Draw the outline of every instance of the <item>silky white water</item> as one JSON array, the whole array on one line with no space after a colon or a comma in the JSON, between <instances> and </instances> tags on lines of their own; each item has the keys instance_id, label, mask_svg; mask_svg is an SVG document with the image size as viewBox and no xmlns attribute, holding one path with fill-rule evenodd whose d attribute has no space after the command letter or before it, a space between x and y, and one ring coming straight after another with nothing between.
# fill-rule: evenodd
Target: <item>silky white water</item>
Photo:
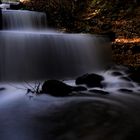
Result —
<instances>
[{"instance_id":1,"label":"silky white water","mask_svg":"<svg viewBox=\"0 0 140 140\"><path fill-rule=\"evenodd\" d=\"M46 23L47 19L45 14L37 12L20 10L2 10L3 29L0 33L0 42L1 40L0 47L1 48L0 55L0 77L1 81L9 80L13 81L18 81L42 79L56 78L63 79L70 79L74 78L78 75L84 74L84 73L98 70L106 67L111 60L110 43L108 39L101 36L97 36L86 34L73 34L59 33L55 31L48 29Z\"/></svg>"},{"instance_id":2,"label":"silky white water","mask_svg":"<svg viewBox=\"0 0 140 140\"><path fill-rule=\"evenodd\" d=\"M1 87L5 87L5 89L0 91L0 115L1 113L0 122L1 125L0 130L0 138L3 140L13 140L17 139L24 140L61 140L65 139L66 140L100 140L109 139L126 140L139 138L139 129L140 123L139 119L140 113L140 108L139 110L140 102L139 94L140 87L136 83L123 80L118 76L113 76L110 74L111 70L106 71L98 73L103 76L104 76L105 80L103 81L108 85L102 89L110 93L107 95L102 95L98 93L92 93L87 91L78 93L76 96L64 97L55 97L43 94L41 95L30 94L26 94L28 88L35 87L36 83L11 83L1 84ZM129 89L131 84L133 85L132 89L134 93L123 93L119 91L120 88L124 88ZM74 81L66 81L64 82L70 85L75 85ZM111 82L113 78L115 81ZM122 85L120 86L114 86L116 85ZM97 89L96 87L91 89ZM101 90L101 88L97 88Z\"/></svg>"}]
</instances>

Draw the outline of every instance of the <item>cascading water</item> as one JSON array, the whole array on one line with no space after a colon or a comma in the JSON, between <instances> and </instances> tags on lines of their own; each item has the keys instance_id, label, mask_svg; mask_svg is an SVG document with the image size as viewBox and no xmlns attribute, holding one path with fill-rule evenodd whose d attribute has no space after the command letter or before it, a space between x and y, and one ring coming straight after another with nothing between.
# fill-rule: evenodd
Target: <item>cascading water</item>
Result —
<instances>
[{"instance_id":1,"label":"cascading water","mask_svg":"<svg viewBox=\"0 0 140 140\"><path fill-rule=\"evenodd\" d=\"M98 71L99 74L104 77L103 85L103 89L98 87L88 88L88 91L82 92L78 92L77 96L65 97L60 97L58 98L43 94L39 96L32 94L26 97L25 95L27 88L36 87L36 83L9 83L9 81L22 81L44 79L52 78L69 79L85 73L100 70L108 64L110 59L110 44L107 39L100 36L87 35L83 34L67 34L46 30L46 21L45 14L36 12L22 11L3 10L3 29L0 33L0 81L8 81L7 83L0 83L0 140L79 140L135 140L140 138L139 130L140 126L140 120L139 122L140 112L139 108L140 104L139 93L140 89L139 85L127 78L128 74L121 70L123 68L117 68L106 71ZM94 89L99 90L103 90L110 93L105 95L89 91ZM119 90L120 88L132 90L132 93L121 93ZM74 80L72 81L66 81L64 82L74 86ZM112 76L113 72L123 73L118 76Z\"/></svg>"},{"instance_id":2,"label":"cascading water","mask_svg":"<svg viewBox=\"0 0 140 140\"><path fill-rule=\"evenodd\" d=\"M94 71L99 68L106 65L105 63L108 56L110 56L109 52L110 48L110 43L107 38L99 37L91 35L79 34L70 34L58 33L50 30L46 28L46 15L42 13L25 11L19 10L18 11L12 10L2 10L3 24L3 29L0 33L1 44L0 45L1 50L0 55L1 59L0 76L1 80L28 80L54 78L59 78L63 79L68 78L72 78L84 73ZM99 58L104 55L99 54L102 52L105 54L105 50L108 55L106 53L103 59Z\"/></svg>"},{"instance_id":3,"label":"cascading water","mask_svg":"<svg viewBox=\"0 0 140 140\"><path fill-rule=\"evenodd\" d=\"M47 22L46 15L43 13L31 11L30 12L25 10L24 11L22 10L2 10L3 20L2 18L3 26L3 30L23 30L21 31L28 30L42 30L46 28L47 26Z\"/></svg>"}]
</instances>

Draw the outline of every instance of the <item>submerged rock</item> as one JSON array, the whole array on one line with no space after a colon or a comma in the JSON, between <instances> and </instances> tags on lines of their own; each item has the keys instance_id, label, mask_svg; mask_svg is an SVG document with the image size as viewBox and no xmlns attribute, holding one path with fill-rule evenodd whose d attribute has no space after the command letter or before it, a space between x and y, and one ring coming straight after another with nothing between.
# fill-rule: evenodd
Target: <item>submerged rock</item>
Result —
<instances>
[{"instance_id":1,"label":"submerged rock","mask_svg":"<svg viewBox=\"0 0 140 140\"><path fill-rule=\"evenodd\" d=\"M103 82L104 78L103 77L97 74L93 74L95 73L91 74L86 74L82 76L77 78L75 82L77 85L84 84L88 86L89 87L101 87L102 88L103 87L101 83L102 80Z\"/></svg>"},{"instance_id":2,"label":"submerged rock","mask_svg":"<svg viewBox=\"0 0 140 140\"><path fill-rule=\"evenodd\" d=\"M4 87L0 87L0 91L2 91L6 89Z\"/></svg>"},{"instance_id":3,"label":"submerged rock","mask_svg":"<svg viewBox=\"0 0 140 140\"><path fill-rule=\"evenodd\" d=\"M59 97L64 96L69 96L71 92L72 93L74 91L78 92L79 91L84 91L88 89L82 86L76 86L78 87L71 86L66 84L61 81L55 80L48 80L43 83L41 93L44 93L49 94L53 96L59 96L57 97L61 96Z\"/></svg>"},{"instance_id":4,"label":"submerged rock","mask_svg":"<svg viewBox=\"0 0 140 140\"><path fill-rule=\"evenodd\" d=\"M121 72L117 71L113 71L112 74L114 76L122 76L123 74Z\"/></svg>"},{"instance_id":5,"label":"submerged rock","mask_svg":"<svg viewBox=\"0 0 140 140\"><path fill-rule=\"evenodd\" d=\"M118 90L119 92L128 93L132 93L133 91L134 90L126 89L125 88L123 89L123 88Z\"/></svg>"},{"instance_id":6,"label":"submerged rock","mask_svg":"<svg viewBox=\"0 0 140 140\"><path fill-rule=\"evenodd\" d=\"M109 94L109 92L101 90L93 89L92 89L88 91L90 91L90 92L102 94L104 95Z\"/></svg>"},{"instance_id":7,"label":"submerged rock","mask_svg":"<svg viewBox=\"0 0 140 140\"><path fill-rule=\"evenodd\" d=\"M123 76L119 78L121 79L129 82L130 80L131 82L131 79L125 76Z\"/></svg>"}]
</instances>

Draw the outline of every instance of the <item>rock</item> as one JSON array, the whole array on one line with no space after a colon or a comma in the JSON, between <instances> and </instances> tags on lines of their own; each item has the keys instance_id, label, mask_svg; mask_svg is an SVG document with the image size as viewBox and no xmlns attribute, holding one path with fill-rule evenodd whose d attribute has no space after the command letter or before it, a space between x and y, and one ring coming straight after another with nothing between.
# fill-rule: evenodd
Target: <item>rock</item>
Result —
<instances>
[{"instance_id":1,"label":"rock","mask_svg":"<svg viewBox=\"0 0 140 140\"><path fill-rule=\"evenodd\" d=\"M102 90L93 89L88 91L90 91L90 92L102 94L105 95L110 93Z\"/></svg>"},{"instance_id":2,"label":"rock","mask_svg":"<svg viewBox=\"0 0 140 140\"><path fill-rule=\"evenodd\" d=\"M14 2L12 3L11 1L10 5L10 9L17 10L22 8L23 6L24 5L20 2Z\"/></svg>"},{"instance_id":3,"label":"rock","mask_svg":"<svg viewBox=\"0 0 140 140\"><path fill-rule=\"evenodd\" d=\"M131 81L131 79L125 76L121 77L120 79L127 81Z\"/></svg>"},{"instance_id":4,"label":"rock","mask_svg":"<svg viewBox=\"0 0 140 140\"><path fill-rule=\"evenodd\" d=\"M84 84L88 86L89 87L101 87L102 88L101 80L102 81L105 79L103 77L97 74L86 74L82 76L77 78L75 82L77 85Z\"/></svg>"},{"instance_id":5,"label":"rock","mask_svg":"<svg viewBox=\"0 0 140 140\"><path fill-rule=\"evenodd\" d=\"M4 87L0 87L0 91L2 91L6 89Z\"/></svg>"},{"instance_id":6,"label":"rock","mask_svg":"<svg viewBox=\"0 0 140 140\"><path fill-rule=\"evenodd\" d=\"M115 71L111 73L113 74L111 75L116 76L122 76L123 74L121 72Z\"/></svg>"},{"instance_id":7,"label":"rock","mask_svg":"<svg viewBox=\"0 0 140 140\"><path fill-rule=\"evenodd\" d=\"M126 89L120 89L117 91L125 93L132 93L133 91L134 90Z\"/></svg>"},{"instance_id":8,"label":"rock","mask_svg":"<svg viewBox=\"0 0 140 140\"><path fill-rule=\"evenodd\" d=\"M136 72L138 71L131 73L130 75L129 73L129 78L133 81L137 83L140 83L140 72Z\"/></svg>"},{"instance_id":9,"label":"rock","mask_svg":"<svg viewBox=\"0 0 140 140\"><path fill-rule=\"evenodd\" d=\"M88 89L86 87L80 86L75 86L77 87L73 87L73 91L78 91L76 92L81 91L86 91Z\"/></svg>"},{"instance_id":10,"label":"rock","mask_svg":"<svg viewBox=\"0 0 140 140\"><path fill-rule=\"evenodd\" d=\"M43 83L41 93L44 93L49 94L53 96L67 96L71 93L73 89L72 86L70 86L60 81L56 80L48 80Z\"/></svg>"},{"instance_id":11,"label":"rock","mask_svg":"<svg viewBox=\"0 0 140 140\"><path fill-rule=\"evenodd\" d=\"M80 86L76 86L76 87L68 85L60 81L56 80L48 80L43 83L41 93L50 94L50 95L59 97L59 96L61 97L65 96L69 96L71 92L72 93L74 91L78 92L79 91L86 91L87 89L86 87Z\"/></svg>"}]
</instances>

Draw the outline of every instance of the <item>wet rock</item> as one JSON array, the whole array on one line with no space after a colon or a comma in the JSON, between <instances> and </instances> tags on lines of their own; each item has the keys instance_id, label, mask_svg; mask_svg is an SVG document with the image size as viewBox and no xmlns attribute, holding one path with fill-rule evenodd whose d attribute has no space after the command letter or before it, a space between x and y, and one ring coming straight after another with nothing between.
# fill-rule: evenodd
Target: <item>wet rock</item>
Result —
<instances>
[{"instance_id":1,"label":"wet rock","mask_svg":"<svg viewBox=\"0 0 140 140\"><path fill-rule=\"evenodd\" d=\"M73 86L70 86L60 81L56 80L48 80L43 83L41 93L44 93L49 94L53 96L67 96L71 93L73 88L71 87Z\"/></svg>"},{"instance_id":2,"label":"wet rock","mask_svg":"<svg viewBox=\"0 0 140 140\"><path fill-rule=\"evenodd\" d=\"M122 76L123 74L121 72L115 71L111 73L113 74L111 75L116 76Z\"/></svg>"},{"instance_id":3,"label":"wet rock","mask_svg":"<svg viewBox=\"0 0 140 140\"><path fill-rule=\"evenodd\" d=\"M76 86L78 87L73 87L73 91L78 91L76 92L81 91L86 91L88 89L86 87L82 86Z\"/></svg>"},{"instance_id":4,"label":"wet rock","mask_svg":"<svg viewBox=\"0 0 140 140\"><path fill-rule=\"evenodd\" d=\"M127 81L131 81L131 79L127 77L123 76L122 78L121 76L121 79Z\"/></svg>"},{"instance_id":5,"label":"wet rock","mask_svg":"<svg viewBox=\"0 0 140 140\"><path fill-rule=\"evenodd\" d=\"M23 6L23 4L19 2L16 2L12 3L11 1L10 5L10 9L17 10L22 8Z\"/></svg>"},{"instance_id":6,"label":"wet rock","mask_svg":"<svg viewBox=\"0 0 140 140\"><path fill-rule=\"evenodd\" d=\"M82 76L77 78L75 82L77 85L84 84L88 86L89 87L101 87L102 88L103 87L101 83L104 79L103 77L97 74L86 74Z\"/></svg>"},{"instance_id":7,"label":"wet rock","mask_svg":"<svg viewBox=\"0 0 140 140\"><path fill-rule=\"evenodd\" d=\"M140 72L134 72L130 74L129 77L131 80L137 83L140 83Z\"/></svg>"},{"instance_id":8,"label":"wet rock","mask_svg":"<svg viewBox=\"0 0 140 140\"><path fill-rule=\"evenodd\" d=\"M48 80L43 83L41 93L49 94L53 96L59 96L57 97L61 96L59 97L64 96L69 96L71 92L72 93L73 91L77 92L82 91L86 91L87 89L86 87L80 86L74 86L76 87L68 85L60 81L56 80Z\"/></svg>"},{"instance_id":9,"label":"wet rock","mask_svg":"<svg viewBox=\"0 0 140 140\"><path fill-rule=\"evenodd\" d=\"M117 91L125 93L132 93L133 91L134 90L126 89L120 89Z\"/></svg>"},{"instance_id":10,"label":"wet rock","mask_svg":"<svg viewBox=\"0 0 140 140\"><path fill-rule=\"evenodd\" d=\"M0 87L0 91L2 91L6 89L4 87Z\"/></svg>"},{"instance_id":11,"label":"wet rock","mask_svg":"<svg viewBox=\"0 0 140 140\"><path fill-rule=\"evenodd\" d=\"M102 90L93 89L88 91L90 92L102 94L105 95L110 93Z\"/></svg>"}]
</instances>

